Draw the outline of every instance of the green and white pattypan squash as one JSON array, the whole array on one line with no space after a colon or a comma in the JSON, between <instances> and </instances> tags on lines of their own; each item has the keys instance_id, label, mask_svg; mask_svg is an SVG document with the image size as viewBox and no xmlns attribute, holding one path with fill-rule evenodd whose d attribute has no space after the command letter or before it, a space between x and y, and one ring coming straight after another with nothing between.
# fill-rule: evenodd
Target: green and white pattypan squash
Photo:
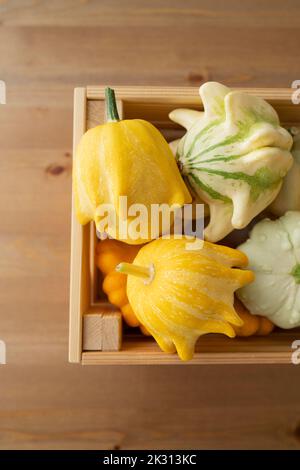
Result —
<instances>
[{"instance_id":1,"label":"green and white pattypan squash","mask_svg":"<svg viewBox=\"0 0 300 470\"><path fill-rule=\"evenodd\" d=\"M170 119L176 123L179 124L188 130L199 118L204 116L204 112L194 110L190 109L179 108L172 111L169 115ZM193 191L191 185L189 188L193 198L193 204L204 204L204 209L204 213L205 217L209 215L209 209L208 205L203 203L205 202ZM168 143L174 156L176 157L179 144L182 139L177 139Z\"/></svg>"},{"instance_id":2,"label":"green and white pattypan squash","mask_svg":"<svg viewBox=\"0 0 300 470\"><path fill-rule=\"evenodd\" d=\"M183 175L200 199L210 206L210 221L205 231L205 239L214 242L220 240L233 230L243 228L275 199L281 187L283 178L291 167L293 160L290 151L292 144L292 137L289 132L280 126L278 115L271 105L260 98L238 91L233 91L219 83L209 82L200 87L200 94L204 108L204 113L191 115L189 109L185 125L183 118L184 110L174 110L169 117L176 122L181 122L188 130L178 144L176 156Z\"/></svg>"},{"instance_id":3,"label":"green and white pattypan squash","mask_svg":"<svg viewBox=\"0 0 300 470\"><path fill-rule=\"evenodd\" d=\"M283 184L279 194L275 200L272 204L270 208L273 213L279 216L283 215L287 210L300 210L300 129L294 127L289 130L293 137L293 146L291 151L294 161L293 165L291 169L288 173L283 182Z\"/></svg>"},{"instance_id":4,"label":"green and white pattypan squash","mask_svg":"<svg viewBox=\"0 0 300 470\"><path fill-rule=\"evenodd\" d=\"M169 113L169 116L172 121L182 126L188 131L192 126L198 119L204 115L204 112L197 111L195 110L182 108L178 108ZM168 143L175 157L176 156L179 143L181 139L177 139Z\"/></svg>"},{"instance_id":5,"label":"green and white pattypan squash","mask_svg":"<svg viewBox=\"0 0 300 470\"><path fill-rule=\"evenodd\" d=\"M291 328L300 326L300 211L290 211L279 219L275 220L265 219L258 223L253 229L248 240L238 248L245 253L249 260L249 269L253 270L255 275L254 282L238 290L237 295L251 313L267 317L276 325L282 328Z\"/></svg>"}]
</instances>

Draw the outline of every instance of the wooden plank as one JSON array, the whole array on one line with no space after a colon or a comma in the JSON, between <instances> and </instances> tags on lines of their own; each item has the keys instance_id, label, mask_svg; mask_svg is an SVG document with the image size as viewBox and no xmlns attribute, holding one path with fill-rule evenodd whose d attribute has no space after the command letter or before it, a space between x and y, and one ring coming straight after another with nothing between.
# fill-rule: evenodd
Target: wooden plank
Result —
<instances>
[{"instance_id":1,"label":"wooden plank","mask_svg":"<svg viewBox=\"0 0 300 470\"><path fill-rule=\"evenodd\" d=\"M87 313L83 315L83 342L82 347L83 351L118 351L121 349L122 335L122 317L120 311L116 310L111 306L107 306L107 304L102 303L92 309L92 313Z\"/></svg>"},{"instance_id":2,"label":"wooden plank","mask_svg":"<svg viewBox=\"0 0 300 470\"><path fill-rule=\"evenodd\" d=\"M182 23L175 28L162 26L152 28L142 23L130 29L127 25L92 27L79 26L75 28L43 27L1 27L0 32L0 54L3 58L0 77L8 83L8 94L10 88L27 85L45 90L45 96L50 83L56 87L65 86L71 99L71 89L80 84L94 84L179 85L198 85L208 80L216 80L232 86L264 86L289 87L298 75L297 61L293 61L291 57L297 57L300 34L299 26L292 27L288 30L281 27L271 27L266 34L266 26L256 27L254 37L252 29L241 24L233 30L224 20L216 32L215 27L207 26L201 28L201 40L199 36L199 25ZM95 53L91 53L91 44L96 45L94 49ZM277 47L269 47L273 43Z\"/></svg>"},{"instance_id":3,"label":"wooden plank","mask_svg":"<svg viewBox=\"0 0 300 470\"><path fill-rule=\"evenodd\" d=\"M37 244L37 237L50 239L51 237L60 239L60 245L64 247L66 255L68 256L68 246L70 242L69 227L70 217L66 218L66 213L71 211L71 151L66 147L55 149L14 148L0 150L0 185L1 207L1 234L7 236L7 240L14 244L13 237L24 239L27 235L28 246L32 237ZM14 131L14 125L11 121L10 134ZM10 109L7 105L6 116L10 116ZM16 231L15 225L17 220L20 229ZM43 195L43 204L37 194ZM3 110L0 105L0 115ZM16 181L18 188L16 192Z\"/></svg>"},{"instance_id":4,"label":"wooden plank","mask_svg":"<svg viewBox=\"0 0 300 470\"><path fill-rule=\"evenodd\" d=\"M88 259L89 236L88 226L82 227L77 221L74 208L74 198L72 204L71 249L70 280L70 299L69 334L69 362L80 362L82 349L82 318L83 312L87 310L89 306L89 289L86 283L89 277L88 274L89 270L86 265L89 266ZM80 139L86 128L86 88L76 88L74 95L74 124L73 133L74 137L73 144L73 155L74 155Z\"/></svg>"},{"instance_id":5,"label":"wooden plank","mask_svg":"<svg viewBox=\"0 0 300 470\"><path fill-rule=\"evenodd\" d=\"M117 95L123 103L122 109L124 117L129 119L142 118L151 122L160 129L168 141L178 138L182 135L182 128L171 121L168 116L171 111L177 107L191 107L195 109L202 110L202 106L198 88L176 87L126 87L118 86L114 88ZM240 88L240 90L252 95L259 96L269 101L277 111L280 119L283 124L290 125L297 125L300 121L300 110L299 106L293 104L291 99L293 90L287 89ZM104 87L87 87L87 92L89 97L87 109L87 119L89 127L93 127L101 123L104 118Z\"/></svg>"},{"instance_id":6,"label":"wooden plank","mask_svg":"<svg viewBox=\"0 0 300 470\"><path fill-rule=\"evenodd\" d=\"M15 332L7 338L9 363L1 368L1 382L6 384L1 390L0 423L0 449L50 449L79 448L92 449L169 448L173 449L202 448L219 448L300 449L300 443L297 431L300 413L299 392L299 367L292 365L236 365L180 367L165 366L139 367L134 366L84 367L68 364L66 360L66 329L62 328L67 318L62 309L56 313L50 304L42 317L53 318L53 322L45 330L44 321L32 322L29 329L23 322L22 328L16 328L18 316L10 326Z\"/></svg>"},{"instance_id":7,"label":"wooden plank","mask_svg":"<svg viewBox=\"0 0 300 470\"><path fill-rule=\"evenodd\" d=\"M82 26L88 27L108 25L121 27L125 24L128 28L141 25L150 28L161 26L168 28L172 28L185 25L202 27L208 26L216 28L225 24L233 29L232 35L236 34L235 29L239 27L249 28L254 31L258 28L263 26L267 29L278 27L288 29L299 25L297 1L292 0L286 0L284 10L280 0L272 0L272 8L267 0L252 0L243 5L237 0L231 0L225 3L221 0L217 0L212 4L210 0L187 0L183 3L179 0L166 1L152 0L150 5L140 0L127 0L125 4L123 0L101 0L101 2L84 2L80 0L55 0L37 3L33 0L15 0L6 3L0 11L2 25L7 26Z\"/></svg>"},{"instance_id":8,"label":"wooden plank","mask_svg":"<svg viewBox=\"0 0 300 470\"><path fill-rule=\"evenodd\" d=\"M16 104L13 105L9 104L0 106L0 126L1 130L0 137L0 147L1 151L23 150L39 150L43 152L50 149L60 150L66 147L71 152L72 132L72 128L71 124L72 116L72 109L67 107L57 108L44 102L43 106L37 104L34 107L31 103L27 106ZM32 126L28 126L28 122L32 122ZM8 100L10 89L8 86ZM18 131L14 134L16 127ZM31 97L26 98L30 101Z\"/></svg>"},{"instance_id":9,"label":"wooden plank","mask_svg":"<svg viewBox=\"0 0 300 470\"><path fill-rule=\"evenodd\" d=\"M100 313L93 313L89 314L83 314L83 334L82 349L85 351L101 351L103 346L102 342L103 334L103 315Z\"/></svg>"},{"instance_id":10,"label":"wooden plank","mask_svg":"<svg viewBox=\"0 0 300 470\"><path fill-rule=\"evenodd\" d=\"M125 101L128 100L131 102L170 103L174 103L178 104L182 102L193 104L201 103L199 95L199 87L178 87L174 86L170 87L166 86L113 86L114 89L118 98ZM290 88L264 88L254 87L250 88L245 87L233 88L255 96L259 96L265 99L270 99L275 103L279 101L292 105L291 98L293 90ZM102 99L104 98L104 91L105 87L101 86L87 86L87 99L93 100Z\"/></svg>"},{"instance_id":11,"label":"wooden plank","mask_svg":"<svg viewBox=\"0 0 300 470\"><path fill-rule=\"evenodd\" d=\"M122 317L121 312L119 310L109 313L103 315L102 320L103 328L102 332L103 336L102 341L102 351L118 351L121 349L122 337Z\"/></svg>"},{"instance_id":12,"label":"wooden plank","mask_svg":"<svg viewBox=\"0 0 300 470\"><path fill-rule=\"evenodd\" d=\"M200 355L196 354L192 361L186 362L181 361L175 356L166 356L159 352L150 350L145 353L141 352L140 349L130 352L126 350L127 346L123 340L124 349L119 352L83 352L82 357L82 365L105 366L103 365L118 366L134 366L139 365L143 366L152 365L160 366L173 365L187 366L204 365L248 365L268 364L279 365L285 365L290 364L290 354L272 352L272 354L263 353L246 353L226 354L217 352L209 354L206 352Z\"/></svg>"},{"instance_id":13,"label":"wooden plank","mask_svg":"<svg viewBox=\"0 0 300 470\"><path fill-rule=\"evenodd\" d=\"M297 430L300 414L299 391L299 371L297 366L236 365L180 367L165 366L139 367L129 366L101 367L79 367L65 363L66 346L62 336L52 342L43 341L44 349L40 348L40 340L27 337L26 343L17 330L9 354L10 363L1 369L1 379L5 384L1 391L2 404L0 410L0 449L7 449L121 449L160 449L219 448L300 449L300 444Z\"/></svg>"},{"instance_id":14,"label":"wooden plank","mask_svg":"<svg viewBox=\"0 0 300 470\"><path fill-rule=\"evenodd\" d=\"M218 384L214 384L221 397L215 397L215 404L208 406L193 398L194 409L188 403L190 394L186 389L182 389L181 401L175 402L175 406L168 405L168 401L174 403L172 399L174 392L168 387L169 397L162 400L161 394L155 392L156 401L148 397L144 386L139 385L145 403L145 407L137 406L132 399L129 406L124 405L129 402L124 396L124 385L120 386L119 399L124 402L122 408L105 393L105 399L101 394L102 383L104 379L99 376L97 382L93 381L94 389L89 388L90 394L82 393L80 400L89 403L94 396L98 396L98 403L93 406L66 408L27 410L10 410L1 416L1 426L0 449L59 449L111 450L154 449L212 449L248 449L299 450L299 440L297 432L297 414L299 414L299 405L294 402L294 408L285 403L270 404L269 400L256 402L257 395L248 398L249 402L236 405L232 399L232 393L225 393ZM136 390L128 383L130 379L122 374L119 380L126 384L126 389L136 398ZM173 384L179 382L179 378L173 375ZM207 373L199 375L205 380ZM227 377L233 375L226 369ZM140 371L138 367L138 375L144 376ZM155 378L157 371L151 372ZM265 389L258 387L263 394ZM207 395L212 393L205 388ZM290 374L284 374L289 380ZM119 372L113 368L115 375ZM160 382L161 390L164 385ZM257 380L261 377L259 372ZM245 387L239 392L243 393Z\"/></svg>"},{"instance_id":15,"label":"wooden plank","mask_svg":"<svg viewBox=\"0 0 300 470\"><path fill-rule=\"evenodd\" d=\"M87 128L89 129L94 127L105 122L105 107L104 96L102 100L88 100L87 103Z\"/></svg>"},{"instance_id":16,"label":"wooden plank","mask_svg":"<svg viewBox=\"0 0 300 470\"><path fill-rule=\"evenodd\" d=\"M291 331L287 333L281 332L274 333L266 338L258 337L229 339L220 335L208 335L203 337L198 341L194 358L188 362L184 362L179 359L176 354L166 354L161 351L153 339L144 337L125 337L122 344L122 349L118 354L117 352L111 353L83 353L82 362L85 365L95 365L99 364L114 365L127 365L125 364L135 365L142 364L147 365L156 364L167 365L224 364L291 364L292 346L293 340L300 338L300 330Z\"/></svg>"},{"instance_id":17,"label":"wooden plank","mask_svg":"<svg viewBox=\"0 0 300 470\"><path fill-rule=\"evenodd\" d=\"M90 297L92 305L98 302L99 296L100 286L99 271L96 265L96 260L95 253L97 241L97 238L95 225L92 221L89 225L90 231L90 246L89 261L90 293Z\"/></svg>"},{"instance_id":18,"label":"wooden plank","mask_svg":"<svg viewBox=\"0 0 300 470\"><path fill-rule=\"evenodd\" d=\"M104 93L104 86L103 88L103 92L101 95L102 98L98 100L88 100L87 105L87 130L98 125L106 122L105 108ZM120 119L124 119L124 102L120 99L116 99L117 106Z\"/></svg>"}]
</instances>

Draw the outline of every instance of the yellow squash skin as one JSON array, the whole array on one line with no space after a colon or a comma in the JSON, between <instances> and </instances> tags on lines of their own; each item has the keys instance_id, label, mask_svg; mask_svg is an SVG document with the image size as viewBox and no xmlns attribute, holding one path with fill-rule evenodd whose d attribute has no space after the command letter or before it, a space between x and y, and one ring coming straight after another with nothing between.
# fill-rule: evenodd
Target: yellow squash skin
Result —
<instances>
[{"instance_id":1,"label":"yellow squash skin","mask_svg":"<svg viewBox=\"0 0 300 470\"><path fill-rule=\"evenodd\" d=\"M137 203L145 205L150 215L150 204L182 205L191 202L191 197L182 179L176 163L168 144L160 132L151 123L138 119L132 120L113 120L89 130L84 134L78 146L73 169L73 179L76 215L81 225L94 220L98 229L102 218L106 218L99 213L99 207L103 204L111 204L115 211L117 218L117 227L122 217L119 196L127 196L127 207ZM106 227L106 232L111 236L131 244L140 244L151 240L150 228L145 237L133 239L129 236L121 238ZM132 221L134 217L128 217L128 222Z\"/></svg>"},{"instance_id":2,"label":"yellow squash skin","mask_svg":"<svg viewBox=\"0 0 300 470\"><path fill-rule=\"evenodd\" d=\"M121 272L127 273L136 267L147 268L152 274L149 278L138 277L132 274L128 274L127 287L127 296L136 316L152 335L162 350L168 353L176 352L183 361L189 360L193 357L196 340L202 335L208 333L222 333L230 337L235 337L235 332L232 325L240 326L244 323L237 314L234 308L234 291L252 281L254 277L251 271L231 268L235 267L240 268L245 267L248 261L246 256L237 250L214 244L204 241L203 248L196 251L186 249L187 239L164 239L160 238L144 246L137 255L132 265L120 264L117 269Z\"/></svg>"}]
</instances>

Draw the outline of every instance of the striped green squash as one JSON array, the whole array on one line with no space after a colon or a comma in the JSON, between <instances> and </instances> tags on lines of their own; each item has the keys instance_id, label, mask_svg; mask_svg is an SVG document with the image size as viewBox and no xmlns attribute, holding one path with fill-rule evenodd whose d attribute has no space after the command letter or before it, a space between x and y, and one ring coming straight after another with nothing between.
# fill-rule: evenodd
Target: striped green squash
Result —
<instances>
[{"instance_id":1,"label":"striped green squash","mask_svg":"<svg viewBox=\"0 0 300 470\"><path fill-rule=\"evenodd\" d=\"M209 82L200 87L200 94L204 108L204 113L191 113L191 110L175 110L169 115L172 120L185 126L188 130L177 146L176 156L183 175L199 199L210 206L210 221L205 230L206 239L213 242L220 240L233 230L243 228L275 199L281 187L283 179L294 161L290 152L292 144L292 137L280 124L278 116L272 106L260 98L238 91L233 91L219 83Z\"/></svg>"}]
</instances>

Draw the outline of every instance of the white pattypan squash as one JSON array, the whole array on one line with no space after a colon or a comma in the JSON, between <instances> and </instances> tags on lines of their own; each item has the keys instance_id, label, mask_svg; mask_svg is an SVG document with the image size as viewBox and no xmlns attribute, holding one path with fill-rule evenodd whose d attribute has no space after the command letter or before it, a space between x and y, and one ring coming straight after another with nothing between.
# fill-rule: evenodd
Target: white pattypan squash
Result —
<instances>
[{"instance_id":1,"label":"white pattypan squash","mask_svg":"<svg viewBox=\"0 0 300 470\"><path fill-rule=\"evenodd\" d=\"M258 223L253 229L248 240L238 248L247 255L249 260L249 269L253 270L255 274L254 282L237 291L238 296L251 313L268 317L274 324L282 328L291 328L300 326L300 211L290 211L278 220L265 219Z\"/></svg>"},{"instance_id":2,"label":"white pattypan squash","mask_svg":"<svg viewBox=\"0 0 300 470\"><path fill-rule=\"evenodd\" d=\"M283 182L283 184L279 194L271 206L270 209L273 213L279 216L283 215L287 210L300 210L300 129L294 127L289 130L293 136L293 146L291 151L294 161L293 165L291 169L288 173Z\"/></svg>"},{"instance_id":3,"label":"white pattypan squash","mask_svg":"<svg viewBox=\"0 0 300 470\"><path fill-rule=\"evenodd\" d=\"M191 114L190 109L185 121L183 117L184 110L175 110L170 114L170 118L186 127L187 131L178 144L176 156L184 178L188 180L190 185L202 201L208 204L210 209L210 221L205 231L205 239L214 242L223 238L234 229L244 228L251 220L274 200L280 190L283 178L291 167L293 160L289 151L292 145L292 138L288 131L280 126L278 115L271 105L260 98L238 91L232 91L219 83L209 82L199 87L205 113Z\"/></svg>"},{"instance_id":4,"label":"white pattypan squash","mask_svg":"<svg viewBox=\"0 0 300 470\"><path fill-rule=\"evenodd\" d=\"M181 125L187 130L201 117L203 117L204 113L199 111L194 110L190 109L181 108L173 110L169 115L169 118L174 122ZM177 150L181 139L177 139L170 142L169 145L175 157L176 156Z\"/></svg>"}]
</instances>

